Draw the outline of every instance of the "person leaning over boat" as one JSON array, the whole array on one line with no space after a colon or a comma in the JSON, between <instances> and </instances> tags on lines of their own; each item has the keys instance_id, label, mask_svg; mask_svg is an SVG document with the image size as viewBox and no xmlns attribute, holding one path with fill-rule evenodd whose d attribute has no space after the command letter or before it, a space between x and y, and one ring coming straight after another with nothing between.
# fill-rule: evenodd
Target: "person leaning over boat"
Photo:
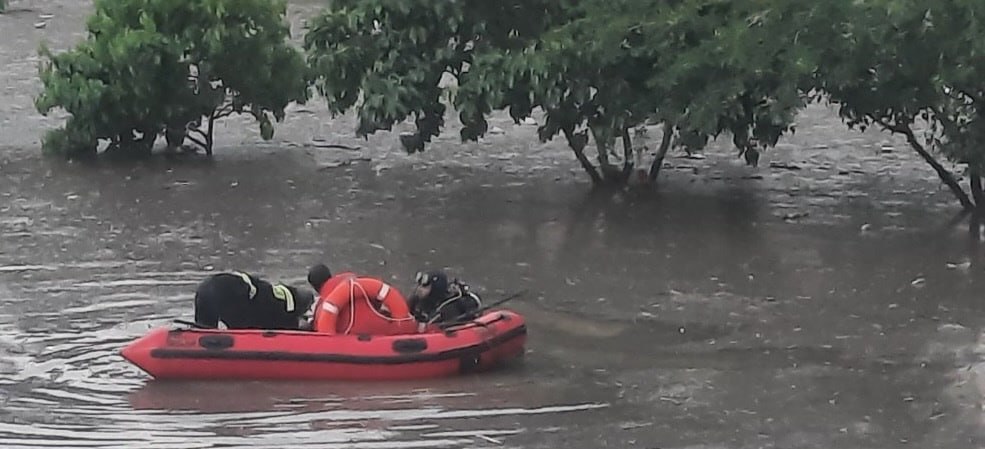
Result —
<instances>
[{"instance_id":1,"label":"person leaning over boat","mask_svg":"<svg viewBox=\"0 0 985 449\"><path fill-rule=\"evenodd\" d=\"M315 302L314 295L306 289L268 281L255 274L238 271L212 274L199 283L194 295L194 315L196 325L216 329L221 321L229 329L282 329L295 330L303 328L305 315Z\"/></svg>"},{"instance_id":2,"label":"person leaning over boat","mask_svg":"<svg viewBox=\"0 0 985 449\"><path fill-rule=\"evenodd\" d=\"M416 322L410 312L405 298L397 289L379 279L363 276L350 272L333 275L327 266L319 264L309 269L308 282L318 292L319 297L315 305L310 328L315 332L331 334L356 334L389 335L416 332L417 327Z\"/></svg>"}]
</instances>

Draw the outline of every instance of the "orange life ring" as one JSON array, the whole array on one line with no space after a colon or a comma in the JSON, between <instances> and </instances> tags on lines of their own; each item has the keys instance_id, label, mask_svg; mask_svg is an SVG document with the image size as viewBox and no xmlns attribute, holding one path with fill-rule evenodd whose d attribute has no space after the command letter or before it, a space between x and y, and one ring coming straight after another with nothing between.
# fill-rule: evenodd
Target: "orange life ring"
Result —
<instances>
[{"instance_id":1,"label":"orange life ring","mask_svg":"<svg viewBox=\"0 0 985 449\"><path fill-rule=\"evenodd\" d=\"M323 292L314 319L314 330L319 333L336 334L337 330L338 319L341 313L349 308L352 303L357 300L371 301L381 305L390 313L389 321L405 321L413 318L410 313L406 300L398 290L377 279L365 277L348 277L343 281L334 285L327 285L323 287L333 287L331 291Z\"/></svg>"}]
</instances>

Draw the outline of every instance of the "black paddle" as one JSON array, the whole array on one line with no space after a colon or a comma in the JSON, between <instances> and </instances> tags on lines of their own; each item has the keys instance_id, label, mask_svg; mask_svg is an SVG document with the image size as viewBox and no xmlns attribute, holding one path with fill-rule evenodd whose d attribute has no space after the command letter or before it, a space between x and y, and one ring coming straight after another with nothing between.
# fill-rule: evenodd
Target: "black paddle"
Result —
<instances>
[{"instance_id":1,"label":"black paddle","mask_svg":"<svg viewBox=\"0 0 985 449\"><path fill-rule=\"evenodd\" d=\"M496 302L481 308L474 311L467 312L456 317L450 321L443 323L439 323L439 328L443 329L454 326L467 323L473 319L494 308L507 302L522 296L528 291L526 290L522 290Z\"/></svg>"},{"instance_id":2,"label":"black paddle","mask_svg":"<svg viewBox=\"0 0 985 449\"><path fill-rule=\"evenodd\" d=\"M213 328L206 326L193 322L180 319L177 319L173 320L174 323L186 325L197 329L213 329Z\"/></svg>"}]
</instances>

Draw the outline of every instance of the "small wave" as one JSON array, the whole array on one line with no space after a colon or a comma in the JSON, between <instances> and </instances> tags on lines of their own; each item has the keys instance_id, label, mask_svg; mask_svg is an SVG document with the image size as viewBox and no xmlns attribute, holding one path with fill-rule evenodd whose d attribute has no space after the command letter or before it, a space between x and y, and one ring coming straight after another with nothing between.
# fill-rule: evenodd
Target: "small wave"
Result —
<instances>
[{"instance_id":1,"label":"small wave","mask_svg":"<svg viewBox=\"0 0 985 449\"><path fill-rule=\"evenodd\" d=\"M519 434L525 431L525 429L484 429L475 429L477 430L454 431L434 432L421 434L422 437L469 437L479 435L486 437L514 435Z\"/></svg>"},{"instance_id":2,"label":"small wave","mask_svg":"<svg viewBox=\"0 0 985 449\"><path fill-rule=\"evenodd\" d=\"M124 403L124 401L118 397L112 397L100 395L86 394L64 390L49 388L34 388L31 393L45 395L52 398L65 399L85 403L89 403L103 405L115 405Z\"/></svg>"},{"instance_id":3,"label":"small wave","mask_svg":"<svg viewBox=\"0 0 985 449\"><path fill-rule=\"evenodd\" d=\"M28 238L36 236L33 232L4 232L4 239L23 238Z\"/></svg>"},{"instance_id":4,"label":"small wave","mask_svg":"<svg viewBox=\"0 0 985 449\"><path fill-rule=\"evenodd\" d=\"M477 418L520 415L551 414L593 410L609 407L606 403L586 403L585 404L563 405L529 408L457 409L448 410L439 407L387 410L336 410L310 413L303 416L291 414L269 420L271 424L290 424L300 420L305 422L315 420L327 421L364 420L410 421L428 419L444 419Z\"/></svg>"},{"instance_id":5,"label":"small wave","mask_svg":"<svg viewBox=\"0 0 985 449\"><path fill-rule=\"evenodd\" d=\"M62 310L62 314L73 314L88 313L121 308L126 308L155 305L160 301L149 299L138 299L126 301L106 301L107 298L100 298L99 302L87 306L83 306L67 308Z\"/></svg>"},{"instance_id":6,"label":"small wave","mask_svg":"<svg viewBox=\"0 0 985 449\"><path fill-rule=\"evenodd\" d=\"M0 267L0 273L7 272L41 271L55 271L59 269L57 266L51 265L4 265Z\"/></svg>"},{"instance_id":7,"label":"small wave","mask_svg":"<svg viewBox=\"0 0 985 449\"><path fill-rule=\"evenodd\" d=\"M124 280L83 282L74 284L73 289L100 288L131 287L129 286L150 286L197 285L201 281L195 280L165 280L143 279L122 279Z\"/></svg>"},{"instance_id":8,"label":"small wave","mask_svg":"<svg viewBox=\"0 0 985 449\"><path fill-rule=\"evenodd\" d=\"M5 448L14 449L28 448L33 449L58 448L100 448L107 447L104 441L81 441L73 438L60 440L48 437L40 438L11 438L4 435L0 426L0 440L4 445ZM204 448L209 446L200 446Z\"/></svg>"},{"instance_id":9,"label":"small wave","mask_svg":"<svg viewBox=\"0 0 985 449\"><path fill-rule=\"evenodd\" d=\"M441 426L437 424L420 424L418 425L397 425L388 427L392 430L397 431L413 431L428 430L437 429Z\"/></svg>"},{"instance_id":10,"label":"small wave","mask_svg":"<svg viewBox=\"0 0 985 449\"><path fill-rule=\"evenodd\" d=\"M9 402L16 403L22 403L34 405L42 407L52 407L56 406L60 403L54 400L38 398L26 397L19 397L14 399Z\"/></svg>"},{"instance_id":11,"label":"small wave","mask_svg":"<svg viewBox=\"0 0 985 449\"><path fill-rule=\"evenodd\" d=\"M365 396L360 399L370 401L377 400L388 401L392 400L405 401L409 399L427 399L448 398L452 398L476 396L476 393L467 392L447 393L436 393L425 391L420 392L413 392L403 395L379 395Z\"/></svg>"},{"instance_id":12,"label":"small wave","mask_svg":"<svg viewBox=\"0 0 985 449\"><path fill-rule=\"evenodd\" d=\"M191 270L184 270L180 271L142 271L132 273L133 277L148 278L175 277L184 278L193 277L200 278L212 275L217 274L217 271L209 271L199 270L195 271ZM118 273L99 273L92 276L96 278L113 278L120 279L120 274Z\"/></svg>"},{"instance_id":13,"label":"small wave","mask_svg":"<svg viewBox=\"0 0 985 449\"><path fill-rule=\"evenodd\" d=\"M104 442L109 441L113 442L126 441L117 433L111 433L94 432L90 429L76 430L60 428L48 425L32 425L13 423L0 423L0 440L8 444L15 441L26 443L30 441L47 444L55 443L63 440L70 439L77 443L94 442ZM9 439L3 435L13 437Z\"/></svg>"}]
</instances>

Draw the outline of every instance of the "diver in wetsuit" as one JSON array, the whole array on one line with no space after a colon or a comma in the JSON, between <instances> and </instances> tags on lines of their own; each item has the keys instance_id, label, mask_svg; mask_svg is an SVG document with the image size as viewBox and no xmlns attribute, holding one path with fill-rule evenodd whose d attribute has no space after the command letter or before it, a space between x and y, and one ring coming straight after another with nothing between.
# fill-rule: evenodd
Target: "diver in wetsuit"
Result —
<instances>
[{"instance_id":1,"label":"diver in wetsuit","mask_svg":"<svg viewBox=\"0 0 985 449\"><path fill-rule=\"evenodd\" d=\"M414 291L408 299L408 305L415 318L420 322L429 324L451 322L457 319L468 319L467 314L478 311L482 305L481 298L470 289L468 285L456 279L449 281L446 273L440 270L426 272L419 272L416 277L416 285Z\"/></svg>"}]
</instances>

